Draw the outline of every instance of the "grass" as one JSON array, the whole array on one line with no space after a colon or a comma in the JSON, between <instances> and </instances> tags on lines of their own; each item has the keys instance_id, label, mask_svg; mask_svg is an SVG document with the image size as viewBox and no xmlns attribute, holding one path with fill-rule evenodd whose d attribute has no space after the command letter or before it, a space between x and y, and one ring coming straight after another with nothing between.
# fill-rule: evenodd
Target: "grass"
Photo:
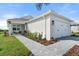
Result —
<instances>
[{"instance_id":1,"label":"grass","mask_svg":"<svg viewBox=\"0 0 79 59\"><path fill-rule=\"evenodd\" d=\"M4 34L0 32L0 56L28 56L30 53L30 51L18 40L13 36L4 36Z\"/></svg>"},{"instance_id":2,"label":"grass","mask_svg":"<svg viewBox=\"0 0 79 59\"><path fill-rule=\"evenodd\" d=\"M79 37L79 32L73 32L72 35L73 36Z\"/></svg>"}]
</instances>

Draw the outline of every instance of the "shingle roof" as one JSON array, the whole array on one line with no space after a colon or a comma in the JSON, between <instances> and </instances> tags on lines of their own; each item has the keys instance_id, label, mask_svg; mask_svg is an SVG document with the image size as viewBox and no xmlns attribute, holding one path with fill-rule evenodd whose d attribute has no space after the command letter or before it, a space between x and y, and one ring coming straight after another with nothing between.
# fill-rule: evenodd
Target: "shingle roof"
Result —
<instances>
[{"instance_id":1,"label":"shingle roof","mask_svg":"<svg viewBox=\"0 0 79 59\"><path fill-rule=\"evenodd\" d=\"M11 20L23 20L21 21L25 20L24 21L34 18L30 15L26 15L28 16L24 16L19 18L8 19L8 21Z\"/></svg>"},{"instance_id":2,"label":"shingle roof","mask_svg":"<svg viewBox=\"0 0 79 59\"><path fill-rule=\"evenodd\" d=\"M48 14L52 14L58 16L56 17L64 18L62 19L66 20L70 22L73 22L73 20L71 20L66 17L61 15L53 10L50 10L45 13L41 15L31 19L29 22L31 22L35 21L39 18L44 16Z\"/></svg>"}]
</instances>

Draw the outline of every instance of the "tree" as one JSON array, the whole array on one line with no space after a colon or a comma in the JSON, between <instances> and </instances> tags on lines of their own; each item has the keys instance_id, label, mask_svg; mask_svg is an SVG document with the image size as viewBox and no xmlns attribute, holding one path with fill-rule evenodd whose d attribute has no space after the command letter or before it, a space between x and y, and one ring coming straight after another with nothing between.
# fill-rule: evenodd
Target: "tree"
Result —
<instances>
[{"instance_id":1,"label":"tree","mask_svg":"<svg viewBox=\"0 0 79 59\"><path fill-rule=\"evenodd\" d=\"M37 10L41 11L39 10L41 10L43 5L47 5L46 6L50 4L48 3L36 3L36 6Z\"/></svg>"}]
</instances>

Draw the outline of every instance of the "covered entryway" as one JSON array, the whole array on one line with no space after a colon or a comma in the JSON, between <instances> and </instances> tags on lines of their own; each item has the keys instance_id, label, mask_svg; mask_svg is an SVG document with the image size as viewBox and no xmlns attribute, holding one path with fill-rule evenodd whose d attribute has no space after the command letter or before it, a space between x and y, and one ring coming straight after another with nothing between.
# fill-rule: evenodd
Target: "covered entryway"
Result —
<instances>
[{"instance_id":1,"label":"covered entryway","mask_svg":"<svg viewBox=\"0 0 79 59\"><path fill-rule=\"evenodd\" d=\"M15 33L23 33L25 29L25 24L13 24L12 29L14 34Z\"/></svg>"}]
</instances>

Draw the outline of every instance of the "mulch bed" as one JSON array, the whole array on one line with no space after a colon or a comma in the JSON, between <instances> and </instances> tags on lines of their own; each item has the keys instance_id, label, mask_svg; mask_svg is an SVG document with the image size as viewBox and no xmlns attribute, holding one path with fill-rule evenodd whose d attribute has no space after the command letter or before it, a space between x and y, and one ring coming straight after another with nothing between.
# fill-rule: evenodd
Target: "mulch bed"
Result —
<instances>
[{"instance_id":1,"label":"mulch bed","mask_svg":"<svg viewBox=\"0 0 79 59\"><path fill-rule=\"evenodd\" d=\"M79 56L79 45L75 45L70 49L68 49L70 50L66 52L63 56Z\"/></svg>"},{"instance_id":2,"label":"mulch bed","mask_svg":"<svg viewBox=\"0 0 79 59\"><path fill-rule=\"evenodd\" d=\"M35 39L34 41L35 41L46 46L51 45L49 44L53 44L57 42L57 39L55 39L51 38L49 41L45 39L41 39L39 40ZM25 34L24 36L26 37ZM32 38L32 40L33 40L33 39Z\"/></svg>"},{"instance_id":3,"label":"mulch bed","mask_svg":"<svg viewBox=\"0 0 79 59\"><path fill-rule=\"evenodd\" d=\"M49 44L53 44L57 42L57 40L52 40L52 39L48 41L46 40L39 40L38 42L46 46L51 45Z\"/></svg>"}]
</instances>

